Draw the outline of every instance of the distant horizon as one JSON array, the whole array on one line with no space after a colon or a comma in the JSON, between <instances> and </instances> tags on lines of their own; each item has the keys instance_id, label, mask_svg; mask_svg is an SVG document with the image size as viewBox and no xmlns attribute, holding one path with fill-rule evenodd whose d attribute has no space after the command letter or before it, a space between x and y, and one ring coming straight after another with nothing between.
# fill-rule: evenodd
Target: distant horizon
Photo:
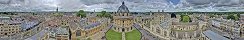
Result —
<instances>
[{"instance_id":1,"label":"distant horizon","mask_svg":"<svg viewBox=\"0 0 244 40\"><path fill-rule=\"evenodd\" d=\"M244 11L242 12L201 12L204 13L244 13ZM189 12L163 12L166 13L191 13ZM53 13L57 11L42 11L44 12L48 12ZM202 13L200 12L190 12L193 13ZM22 13L20 12L11 12L14 13ZM90 11L84 11L87 12L92 12ZM31 13L36 13L34 12L28 12ZM61 13L64 11L59 11ZM75 12L79 12L77 11L72 11ZM98 12L102 12L100 11L95 11ZM0 13L4 13L5 12L0 12ZM25 13L29 13L27 12L22 12ZM40 12L39 10L37 13ZM129 13L134 13L132 12L131 12ZM155 12L154 12L152 13L157 13ZM106 12L108 12L107 10ZM11 13L10 11L9 13ZM161 11L160 10L160 12L161 12ZM8 13L8 12L7 11L7 13ZM72 13L72 12L71 11L71 13Z\"/></svg>"},{"instance_id":2,"label":"distant horizon","mask_svg":"<svg viewBox=\"0 0 244 40\"><path fill-rule=\"evenodd\" d=\"M244 0L99 0L101 1L93 0L11 0L13 1L7 0L1 0L0 3L0 12L46 12L55 11L57 7L61 10L59 11L68 12L74 12L80 10L91 11L91 12L95 10L97 11L101 11L106 10L104 11L112 12L117 11L118 7L122 4L120 3L124 1L126 6L128 7L131 12L148 12L150 11L157 12L157 10L163 10L166 12L202 12L244 12Z\"/></svg>"}]
</instances>

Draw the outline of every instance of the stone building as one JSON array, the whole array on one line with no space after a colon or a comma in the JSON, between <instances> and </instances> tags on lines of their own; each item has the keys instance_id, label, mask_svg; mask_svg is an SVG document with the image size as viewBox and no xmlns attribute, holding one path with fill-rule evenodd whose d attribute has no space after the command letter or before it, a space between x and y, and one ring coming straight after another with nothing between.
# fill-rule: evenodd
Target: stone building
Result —
<instances>
[{"instance_id":1,"label":"stone building","mask_svg":"<svg viewBox=\"0 0 244 40\"><path fill-rule=\"evenodd\" d=\"M1 17L0 20L0 28L1 32L0 30L1 36L2 37L4 37L0 39L6 40L4 39L16 40L20 40L24 38L30 38L30 36L35 35L35 33L39 32L41 29L41 27L36 27L39 26L40 20L39 22L37 18L32 18L25 16L17 16L7 15L10 17ZM27 19L28 18L30 19Z\"/></svg>"},{"instance_id":2,"label":"stone building","mask_svg":"<svg viewBox=\"0 0 244 40\"><path fill-rule=\"evenodd\" d=\"M79 23L69 23L72 24L80 24L78 25L71 25L70 28L71 36L71 40L76 40L81 39L79 40L84 40L91 37L95 35L103 29L108 26L110 19L106 18L101 18L93 17L89 16L91 17L81 18L79 21L79 17L77 20L72 20Z\"/></svg>"},{"instance_id":3,"label":"stone building","mask_svg":"<svg viewBox=\"0 0 244 40\"><path fill-rule=\"evenodd\" d=\"M181 39L188 40L203 40L204 39L204 35L202 34L203 32L203 27L206 27L206 24L199 22L184 23L181 22L172 22L172 24L171 29L172 27L171 32L172 33L171 36L174 37L175 40Z\"/></svg>"},{"instance_id":4,"label":"stone building","mask_svg":"<svg viewBox=\"0 0 244 40\"><path fill-rule=\"evenodd\" d=\"M240 14L239 22L241 23L239 23L240 29L241 33L240 31L240 37L244 38L244 14Z\"/></svg>"},{"instance_id":5,"label":"stone building","mask_svg":"<svg viewBox=\"0 0 244 40\"><path fill-rule=\"evenodd\" d=\"M56 37L56 40L69 40L69 35L70 37L69 30L65 28L57 28L55 39Z\"/></svg>"},{"instance_id":6,"label":"stone building","mask_svg":"<svg viewBox=\"0 0 244 40\"><path fill-rule=\"evenodd\" d=\"M241 37L239 36L241 32L241 27L236 23L239 23L233 20L229 20L220 18L213 18L215 19L211 19L211 26L212 24L211 30L212 30L218 33L219 34L225 34L221 36L223 36L228 37L232 39L235 39Z\"/></svg>"},{"instance_id":7,"label":"stone building","mask_svg":"<svg viewBox=\"0 0 244 40\"><path fill-rule=\"evenodd\" d=\"M32 36L31 36L27 38L24 39L26 40L49 40L49 38L48 33L49 35L48 30L41 30L41 31Z\"/></svg>"},{"instance_id":8,"label":"stone building","mask_svg":"<svg viewBox=\"0 0 244 40\"><path fill-rule=\"evenodd\" d=\"M21 26L21 22L23 21L11 20L11 17L0 17L0 36L10 36L20 32L21 31L21 27L19 26Z\"/></svg>"},{"instance_id":9,"label":"stone building","mask_svg":"<svg viewBox=\"0 0 244 40\"><path fill-rule=\"evenodd\" d=\"M128 32L133 30L135 28L132 27L134 20L133 16L131 16L133 15L129 13L130 11L129 10L124 3L123 1L121 6L120 6L115 14L113 14L113 22L112 20L113 24L113 27L114 25L113 30L120 32Z\"/></svg>"},{"instance_id":10,"label":"stone building","mask_svg":"<svg viewBox=\"0 0 244 40\"><path fill-rule=\"evenodd\" d=\"M151 13L153 14L149 16L145 16L144 19L140 19L142 20L142 23L140 23L141 27L148 31L159 38L159 40L206 40L206 38L203 34L202 32L204 31L201 31L205 29L201 28L206 26L206 22L193 22L185 23L179 22L180 17L176 15L174 15L176 16L171 18L169 15L171 14L160 12L157 13Z\"/></svg>"}]
</instances>

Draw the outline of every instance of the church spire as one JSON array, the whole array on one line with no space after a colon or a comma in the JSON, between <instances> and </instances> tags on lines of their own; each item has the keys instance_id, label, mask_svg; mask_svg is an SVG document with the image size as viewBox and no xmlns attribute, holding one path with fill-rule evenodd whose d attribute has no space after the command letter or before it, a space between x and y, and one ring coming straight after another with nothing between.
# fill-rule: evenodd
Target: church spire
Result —
<instances>
[{"instance_id":1,"label":"church spire","mask_svg":"<svg viewBox=\"0 0 244 40\"><path fill-rule=\"evenodd\" d=\"M57 13L59 11L57 6L56 11Z\"/></svg>"},{"instance_id":2,"label":"church spire","mask_svg":"<svg viewBox=\"0 0 244 40\"><path fill-rule=\"evenodd\" d=\"M123 0L122 5L124 5L124 1Z\"/></svg>"}]
</instances>

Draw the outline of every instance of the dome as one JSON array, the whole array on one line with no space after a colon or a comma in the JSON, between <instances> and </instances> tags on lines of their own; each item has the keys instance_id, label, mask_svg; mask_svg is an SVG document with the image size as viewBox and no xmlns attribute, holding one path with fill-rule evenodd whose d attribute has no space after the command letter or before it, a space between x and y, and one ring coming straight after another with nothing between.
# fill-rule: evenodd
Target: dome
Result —
<instances>
[{"instance_id":1,"label":"dome","mask_svg":"<svg viewBox=\"0 0 244 40\"><path fill-rule=\"evenodd\" d=\"M118 8L117 12L129 12L128 8L125 6L124 2L122 2L122 5Z\"/></svg>"}]
</instances>

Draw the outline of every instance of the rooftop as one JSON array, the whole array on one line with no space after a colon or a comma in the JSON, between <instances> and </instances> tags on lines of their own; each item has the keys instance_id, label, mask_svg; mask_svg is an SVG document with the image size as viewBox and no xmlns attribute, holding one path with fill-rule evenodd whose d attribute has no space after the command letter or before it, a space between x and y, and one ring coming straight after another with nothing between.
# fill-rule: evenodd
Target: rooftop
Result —
<instances>
[{"instance_id":1,"label":"rooftop","mask_svg":"<svg viewBox=\"0 0 244 40\"><path fill-rule=\"evenodd\" d=\"M162 22L161 21L160 26L165 29L169 28L169 22Z\"/></svg>"},{"instance_id":2,"label":"rooftop","mask_svg":"<svg viewBox=\"0 0 244 40\"><path fill-rule=\"evenodd\" d=\"M101 24L102 23L96 22L98 23L93 23L84 27L86 29L94 28L95 27Z\"/></svg>"},{"instance_id":3,"label":"rooftop","mask_svg":"<svg viewBox=\"0 0 244 40\"><path fill-rule=\"evenodd\" d=\"M118 9L117 12L129 12L129 10L123 1L122 4Z\"/></svg>"},{"instance_id":4,"label":"rooftop","mask_svg":"<svg viewBox=\"0 0 244 40\"><path fill-rule=\"evenodd\" d=\"M9 18L11 17L4 16L0 16L0 19L5 18Z\"/></svg>"},{"instance_id":5,"label":"rooftop","mask_svg":"<svg viewBox=\"0 0 244 40\"><path fill-rule=\"evenodd\" d=\"M172 25L197 25L199 23L197 22L191 22L187 23L179 22L172 22Z\"/></svg>"},{"instance_id":6,"label":"rooftop","mask_svg":"<svg viewBox=\"0 0 244 40\"><path fill-rule=\"evenodd\" d=\"M21 25L22 30L24 30L24 31L31 28L36 26L39 22L37 21L32 21L28 22L23 22Z\"/></svg>"},{"instance_id":7,"label":"rooftop","mask_svg":"<svg viewBox=\"0 0 244 40\"><path fill-rule=\"evenodd\" d=\"M56 34L69 34L68 30L65 28L59 28L61 27L57 28Z\"/></svg>"},{"instance_id":8,"label":"rooftop","mask_svg":"<svg viewBox=\"0 0 244 40\"><path fill-rule=\"evenodd\" d=\"M230 40L226 38L210 30L208 30L203 32L205 36L206 35L209 39L214 40Z\"/></svg>"}]
</instances>

